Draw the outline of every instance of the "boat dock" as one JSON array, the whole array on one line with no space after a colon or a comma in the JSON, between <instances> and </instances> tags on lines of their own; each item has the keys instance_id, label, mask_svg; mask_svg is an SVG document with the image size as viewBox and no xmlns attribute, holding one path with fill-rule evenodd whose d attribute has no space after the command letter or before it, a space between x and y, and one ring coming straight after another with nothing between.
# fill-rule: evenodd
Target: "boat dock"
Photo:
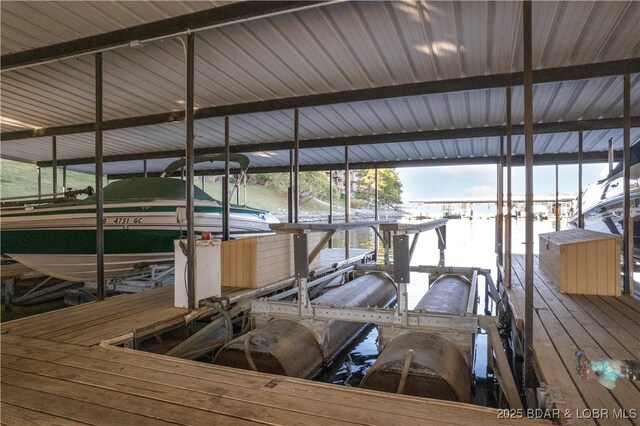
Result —
<instances>
[{"instance_id":1,"label":"boat dock","mask_svg":"<svg viewBox=\"0 0 640 426\"><path fill-rule=\"evenodd\" d=\"M622 379L617 380L615 389L610 391L591 376L587 379L580 378L576 371L576 351L584 350L590 359L636 359L640 353L640 302L631 296L606 296L563 294L557 288L539 268L537 255L534 261L534 300L533 349L536 373L548 406L557 408L567 417L561 420L563 424L640 425L640 382ZM524 284L524 255L514 255L512 267L512 287L506 291L519 331L523 331L525 293Z\"/></svg>"},{"instance_id":2,"label":"boat dock","mask_svg":"<svg viewBox=\"0 0 640 426\"><path fill-rule=\"evenodd\" d=\"M188 310L173 307L173 287L166 287L131 295L124 295L5 323L1 327L1 395L3 424L33 423L62 424L80 423L101 424L237 424L252 423L275 424L473 424L480 425L513 424L506 411L465 404L376 392L217 366L119 347L107 343L132 333L139 338L185 321ZM224 295L236 299L255 291L224 288ZM549 424L533 420L526 424Z\"/></svg>"}]
</instances>

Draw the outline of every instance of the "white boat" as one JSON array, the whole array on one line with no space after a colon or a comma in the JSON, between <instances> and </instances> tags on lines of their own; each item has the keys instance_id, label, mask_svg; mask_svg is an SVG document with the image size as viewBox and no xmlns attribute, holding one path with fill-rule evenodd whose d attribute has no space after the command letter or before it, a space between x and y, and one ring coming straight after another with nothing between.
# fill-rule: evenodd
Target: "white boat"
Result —
<instances>
[{"instance_id":1,"label":"white boat","mask_svg":"<svg viewBox=\"0 0 640 426\"><path fill-rule=\"evenodd\" d=\"M585 229L589 229L595 231L623 235L623 207L623 185L624 181L623 174L623 166L622 161L613 169L606 178L590 184L584 190L582 196L582 208ZM630 166L630 217L633 224L634 257L640 258L640 188L639 184L640 174L640 140L631 145ZM578 227L578 209L574 207L569 223L570 227Z\"/></svg>"},{"instance_id":2,"label":"white boat","mask_svg":"<svg viewBox=\"0 0 640 426\"><path fill-rule=\"evenodd\" d=\"M134 178L112 182L104 188L104 260L105 276L110 277L124 274L139 266L174 261L174 240L186 237L186 224L184 220L186 183L182 180L163 177ZM10 209L4 208L0 211L0 233L3 254L43 274L70 281L96 280L96 210L95 195L83 200L76 200ZM268 212L241 205L230 205L230 235L235 238L270 233L269 223L279 222L276 218ZM194 186L195 233L211 232L215 238L222 234L222 204Z\"/></svg>"}]
</instances>

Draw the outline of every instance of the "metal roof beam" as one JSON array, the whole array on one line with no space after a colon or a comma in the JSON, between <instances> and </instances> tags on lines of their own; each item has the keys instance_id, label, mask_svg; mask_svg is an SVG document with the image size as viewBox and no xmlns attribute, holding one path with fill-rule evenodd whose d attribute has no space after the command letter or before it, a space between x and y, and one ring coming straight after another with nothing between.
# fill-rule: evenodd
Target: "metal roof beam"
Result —
<instances>
[{"instance_id":1,"label":"metal roof beam","mask_svg":"<svg viewBox=\"0 0 640 426\"><path fill-rule=\"evenodd\" d=\"M45 63L60 59L113 49L139 42L145 42L234 23L316 6L325 3L314 1L242 1L236 3L157 21L96 35L5 55L1 57L0 70L5 71Z\"/></svg>"},{"instance_id":2,"label":"metal roof beam","mask_svg":"<svg viewBox=\"0 0 640 426\"><path fill-rule=\"evenodd\" d=\"M301 148L323 148L360 145L367 144L379 144L401 142L460 139L490 137L497 137L506 135L506 126L494 126L471 128L438 130L414 132L385 134L301 140ZM622 128L622 118L585 120L566 122L534 123L534 134L560 133L579 131L601 130ZM184 149L166 151L111 155L104 157L104 162L117 162L179 157L184 156ZM247 153L263 151L277 151L293 149L294 141L281 141L283 142L243 144L230 146L230 151L236 153ZM95 163L95 159L91 157L84 157L57 161L58 166L78 165ZM224 146L195 149L196 155L224 153ZM522 125L512 126L512 134L523 134L524 129ZM632 127L640 127L640 115L631 118ZM52 167L52 161L48 160L36 163L40 167Z\"/></svg>"},{"instance_id":3,"label":"metal roof beam","mask_svg":"<svg viewBox=\"0 0 640 426\"><path fill-rule=\"evenodd\" d=\"M199 119L318 106L372 100L487 89L521 85L523 72L470 77L354 90L250 102L238 104L199 108L195 115L195 119ZM533 72L533 84L565 81L638 73L640 72L640 57L624 60L539 70ZM93 122L62 126L4 132L0 134L1 140L14 140L48 136L56 136L95 131ZM104 121L104 130L114 130L184 120L184 111L170 112Z\"/></svg>"},{"instance_id":4,"label":"metal roof beam","mask_svg":"<svg viewBox=\"0 0 640 426\"><path fill-rule=\"evenodd\" d=\"M349 168L359 170L377 168L429 167L434 166L458 166L484 164L493 165L499 163L500 157L496 156L489 156L485 157L455 158L416 160L387 161L375 162L359 162L349 163ZM534 155L534 166L560 164L558 165L577 164L577 156L573 153L561 153L557 154L542 154ZM344 163L333 163L331 164L322 164L300 165L300 171L319 171L344 170ZM584 152L583 163L603 163L607 161L608 152L604 151ZM262 167L250 168L251 174L264 173L289 173L289 165ZM122 179L130 177L142 177L143 173L108 174L108 179ZM223 174L223 170L196 170L195 174L199 176L217 176ZM524 166L524 155L512 156L512 166ZM615 151L614 157L618 162L622 157L621 151ZM147 176L160 176L161 172L147 173Z\"/></svg>"}]
</instances>

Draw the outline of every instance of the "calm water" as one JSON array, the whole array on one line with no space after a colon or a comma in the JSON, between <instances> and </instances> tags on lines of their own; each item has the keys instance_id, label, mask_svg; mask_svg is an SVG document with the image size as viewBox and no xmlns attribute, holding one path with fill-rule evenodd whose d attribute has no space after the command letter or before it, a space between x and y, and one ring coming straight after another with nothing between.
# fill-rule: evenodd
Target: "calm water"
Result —
<instances>
[{"instance_id":1,"label":"calm water","mask_svg":"<svg viewBox=\"0 0 640 426\"><path fill-rule=\"evenodd\" d=\"M495 219L476 219L472 220L466 219L449 220L447 224L447 248L445 252L445 265L450 266L471 266L492 269L496 281L495 230ZM377 338L377 328L373 326L368 329L336 358L332 364L315 379L320 381L337 384L357 387L368 370L376 360L378 355ZM482 405L496 406L490 387L495 385L492 378L487 379L487 367L486 334L477 334L476 347L473 371L477 379L476 389L472 402ZM421 233L411 265L437 265L439 258L439 252L437 248L437 237L435 231ZM428 275L420 273L412 273L408 286L409 308L413 308L428 289ZM524 253L525 219L513 220L513 238L512 245L513 253ZM368 230L358 230L351 233L351 247L366 248L373 248L373 232ZM534 250L537 254L537 234L555 231L555 224L553 220L534 221ZM478 308L479 313L484 312L484 280L481 276L478 281L478 291L480 302ZM342 247L344 242L342 234L334 238L334 247ZM488 310L495 313L493 302L489 301ZM566 226L562 222L561 230Z\"/></svg>"}]
</instances>

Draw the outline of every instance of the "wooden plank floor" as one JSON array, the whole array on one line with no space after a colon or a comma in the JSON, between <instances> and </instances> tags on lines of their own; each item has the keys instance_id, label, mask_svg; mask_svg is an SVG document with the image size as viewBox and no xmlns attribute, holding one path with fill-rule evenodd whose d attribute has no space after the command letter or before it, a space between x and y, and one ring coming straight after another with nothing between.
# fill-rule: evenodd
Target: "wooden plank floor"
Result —
<instances>
[{"instance_id":1,"label":"wooden plank floor","mask_svg":"<svg viewBox=\"0 0 640 426\"><path fill-rule=\"evenodd\" d=\"M611 425L640 425L640 383L627 380L618 380L615 390L611 391L599 384L595 378L581 379L576 372L576 350L584 350L589 358L640 359L640 302L629 296L616 297L608 296L563 295L538 267L538 257L534 259L534 352L539 378L548 387L559 391L563 403L559 406L574 417L566 423L575 423ZM524 256L516 255L513 262L512 279L513 287L508 292L511 304L517 317L524 319ZM625 409L628 415L634 408L638 414L635 419L624 419L614 418L615 414ZM594 414L597 410L607 410L600 419L576 419Z\"/></svg>"},{"instance_id":2,"label":"wooden plank floor","mask_svg":"<svg viewBox=\"0 0 640 426\"><path fill-rule=\"evenodd\" d=\"M128 332L151 327L162 322L183 321L188 311L172 307L172 286L132 295L118 296L102 302L95 302L5 323L0 326L0 396L1 424L203 424L308 424L312 425L369 424L398 424L415 425L438 424L480 425L513 424L513 420L499 418L497 410L465 404L425 399L344 387L211 365L100 344L103 340L118 337ZM550 424L533 420L527 424Z\"/></svg>"},{"instance_id":3,"label":"wooden plank floor","mask_svg":"<svg viewBox=\"0 0 640 426\"><path fill-rule=\"evenodd\" d=\"M343 387L210 365L120 348L95 346L89 347L7 334L3 334L1 349L1 395L3 424L65 424L78 423L101 424L294 424L330 425L351 424L472 424L476 425L511 424L512 420L499 420L496 410L464 404L418 398ZM532 421L527 424L548 424Z\"/></svg>"}]
</instances>

